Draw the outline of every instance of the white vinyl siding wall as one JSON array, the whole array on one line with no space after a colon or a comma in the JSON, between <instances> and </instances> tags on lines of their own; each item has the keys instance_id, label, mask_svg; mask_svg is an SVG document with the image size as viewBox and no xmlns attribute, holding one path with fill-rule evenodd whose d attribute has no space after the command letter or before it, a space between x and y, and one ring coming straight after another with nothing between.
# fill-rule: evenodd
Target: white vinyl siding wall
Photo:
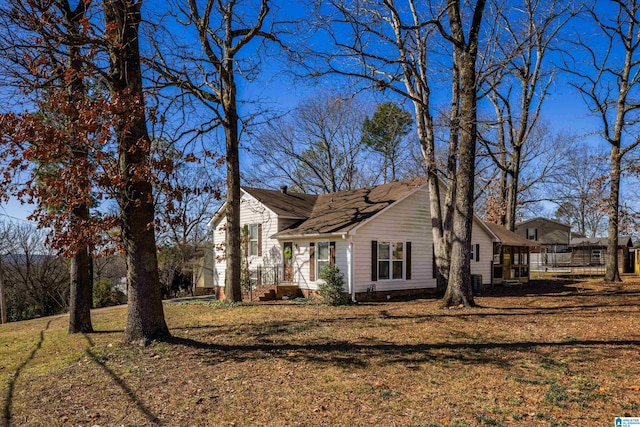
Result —
<instances>
[{"instance_id":1,"label":"white vinyl siding wall","mask_svg":"<svg viewBox=\"0 0 640 427\"><path fill-rule=\"evenodd\" d=\"M470 261L470 269L472 275L482 275L482 284L491 284L491 275L493 255L493 242L492 238L480 224L478 220L474 218L472 230L472 245L480 244L479 262L475 260L475 258Z\"/></svg>"},{"instance_id":2,"label":"white vinyl siding wall","mask_svg":"<svg viewBox=\"0 0 640 427\"><path fill-rule=\"evenodd\" d=\"M226 218L222 218L214 227L213 234L213 286L219 287L223 287L225 283L225 268L226 268L224 256Z\"/></svg>"},{"instance_id":3,"label":"white vinyl siding wall","mask_svg":"<svg viewBox=\"0 0 640 427\"><path fill-rule=\"evenodd\" d=\"M277 216L249 194L243 193L241 198L240 209L241 213L240 218L240 223L241 229L246 224L261 224L261 252L262 256L253 255L248 257L249 265L249 269L254 269L260 266L282 266L282 251L279 242L275 239L269 238L285 226L281 225L279 230ZM214 258L215 262L213 275L214 279L214 286L225 286L225 274L226 262L224 259L224 252L217 249L225 240L225 234L224 227L227 220L223 217L215 227L213 234L214 238Z\"/></svg>"},{"instance_id":4,"label":"white vinyl siding wall","mask_svg":"<svg viewBox=\"0 0 640 427\"><path fill-rule=\"evenodd\" d=\"M355 293L365 292L369 289L377 291L387 291L407 289L436 288L436 280L432 278L432 247L433 241L427 188L423 187L412 194L408 197L380 214L356 230L356 234L352 237L354 245L354 265ZM406 242L411 242L411 279L371 281L371 244L373 240L380 242L405 242L405 260L406 258ZM344 248L346 259L346 244Z\"/></svg>"},{"instance_id":5,"label":"white vinyl siding wall","mask_svg":"<svg viewBox=\"0 0 640 427\"><path fill-rule=\"evenodd\" d=\"M317 285L323 281L319 279L319 272L315 266L315 280L310 280L310 252L309 250L311 242L315 243L316 262L318 251L318 242L335 242L335 253L336 265L345 278L345 286L344 291L347 292L348 281L347 258L347 247L348 243L340 236L328 236L323 238L305 239L298 239L294 240L294 281L301 289L308 290L317 290Z\"/></svg>"}]
</instances>

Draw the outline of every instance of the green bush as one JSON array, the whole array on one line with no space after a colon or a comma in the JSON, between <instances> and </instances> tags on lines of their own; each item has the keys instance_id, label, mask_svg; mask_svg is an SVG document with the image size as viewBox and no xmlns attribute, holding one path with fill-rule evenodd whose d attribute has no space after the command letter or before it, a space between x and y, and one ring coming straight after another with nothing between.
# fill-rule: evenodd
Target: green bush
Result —
<instances>
[{"instance_id":1,"label":"green bush","mask_svg":"<svg viewBox=\"0 0 640 427\"><path fill-rule=\"evenodd\" d=\"M110 282L103 280L94 283L93 289L93 304L94 308L97 308L111 306L122 304L126 301L126 295L119 290L114 288Z\"/></svg>"},{"instance_id":2,"label":"green bush","mask_svg":"<svg viewBox=\"0 0 640 427\"><path fill-rule=\"evenodd\" d=\"M323 266L319 274L320 279L325 281L318 286L318 294L322 297L324 302L330 305L345 305L351 303L350 295L343 291L344 283L344 278L338 267L334 265L328 264Z\"/></svg>"}]
</instances>

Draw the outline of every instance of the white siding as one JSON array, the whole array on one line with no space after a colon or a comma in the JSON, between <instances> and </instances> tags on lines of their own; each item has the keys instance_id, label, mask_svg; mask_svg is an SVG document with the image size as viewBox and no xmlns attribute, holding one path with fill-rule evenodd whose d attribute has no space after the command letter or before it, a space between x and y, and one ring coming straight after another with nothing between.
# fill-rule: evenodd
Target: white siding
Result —
<instances>
[{"instance_id":1,"label":"white siding","mask_svg":"<svg viewBox=\"0 0 640 427\"><path fill-rule=\"evenodd\" d=\"M213 271L214 263L212 258L213 254L213 251L207 251L204 257L199 260L197 264L193 269L192 278L193 282L197 288L210 288L214 286L213 279Z\"/></svg>"},{"instance_id":2,"label":"white siding","mask_svg":"<svg viewBox=\"0 0 640 427\"><path fill-rule=\"evenodd\" d=\"M336 265L344 276L345 282L345 292L348 292L348 281L347 249L348 243L340 237L329 237L318 239L298 239L294 241L294 281L302 289L317 290L317 286L321 281L318 277L319 272L316 266L315 271L315 280L310 280L310 243L314 242L317 247L317 242L335 242L335 251ZM317 250L316 248L316 258L317 260Z\"/></svg>"},{"instance_id":3,"label":"white siding","mask_svg":"<svg viewBox=\"0 0 640 427\"><path fill-rule=\"evenodd\" d=\"M291 239L294 243L293 257L294 273L294 281L302 289L316 290L319 282L317 268L315 280L310 280L309 257L309 242L335 241L336 263L345 278L345 291L348 291L349 268L347 254L349 244L353 243L353 276L355 292L365 292L369 289L377 291L388 291L408 289L436 288L436 281L433 277L433 244L428 189L424 187L367 222L345 239L339 236L329 236L325 238ZM280 243L269 237L288 227L298 220L281 219L251 196L243 194L241 201L241 226L248 224L262 224L262 256L249 256L249 264L251 269L261 266L282 266L282 251ZM395 242L411 242L411 280L371 280L371 240ZM472 244L480 244L480 260L471 260L471 274L482 274L484 284L490 283L493 245L490 235L474 220L472 234ZM213 282L215 286L224 286L225 280L224 240L226 219L222 218L214 229L214 257Z\"/></svg>"},{"instance_id":4,"label":"white siding","mask_svg":"<svg viewBox=\"0 0 640 427\"><path fill-rule=\"evenodd\" d=\"M477 262L474 257L470 262L471 275L482 275L482 283L487 285L491 284L491 275L493 255L493 242L492 238L480 224L476 218L474 218L472 230L472 245L480 244L479 259Z\"/></svg>"},{"instance_id":5,"label":"white siding","mask_svg":"<svg viewBox=\"0 0 640 427\"><path fill-rule=\"evenodd\" d=\"M354 275L356 292L366 292L368 288L377 291L387 291L407 289L436 288L436 281L433 277L432 265L433 261L433 240L429 207L428 192L427 188L422 188L400 202L385 211L356 230L356 234L352 237L354 246ZM411 242L411 280L371 280L371 244L373 240L380 241L392 241Z\"/></svg>"},{"instance_id":6,"label":"white siding","mask_svg":"<svg viewBox=\"0 0 640 427\"><path fill-rule=\"evenodd\" d=\"M286 226L281 223L279 228L277 215L268 209L262 204L254 198L244 192L241 197L240 210L240 223L241 229L246 224L261 224L262 231L261 240L261 256L254 255L248 257L249 267L252 270L260 266L282 266L282 251L279 242L275 239L269 238ZM224 286L225 282L225 274L226 262L224 258L224 253L225 231L226 219L223 217L215 227L213 234L214 238L214 257L213 282L215 286Z\"/></svg>"},{"instance_id":7,"label":"white siding","mask_svg":"<svg viewBox=\"0 0 640 427\"><path fill-rule=\"evenodd\" d=\"M223 287L225 283L225 270L226 266L224 256L226 218L222 218L218 223L214 225L213 236L213 286L218 286Z\"/></svg>"}]
</instances>

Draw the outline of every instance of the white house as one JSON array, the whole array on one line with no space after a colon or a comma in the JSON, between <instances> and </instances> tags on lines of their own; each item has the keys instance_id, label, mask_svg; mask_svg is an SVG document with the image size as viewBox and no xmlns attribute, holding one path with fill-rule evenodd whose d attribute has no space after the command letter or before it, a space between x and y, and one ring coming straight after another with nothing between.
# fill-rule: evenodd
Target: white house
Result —
<instances>
[{"instance_id":1,"label":"white house","mask_svg":"<svg viewBox=\"0 0 640 427\"><path fill-rule=\"evenodd\" d=\"M302 294L307 295L316 290L319 283L318 273L325 263L335 263L345 277L346 289L355 300L387 298L387 295L402 295L435 291L436 287L428 187L423 182L401 181L372 187L321 195L312 195L290 192L284 186L280 191L242 187L240 224L248 233L244 246L252 278L257 283L296 285ZM472 231L472 250L471 273L485 285L492 283L493 244L499 239L476 217ZM208 224L214 228L214 250L212 280L206 281L219 289L205 292L219 294L224 285L225 262L224 257L225 225L223 206Z\"/></svg>"}]
</instances>

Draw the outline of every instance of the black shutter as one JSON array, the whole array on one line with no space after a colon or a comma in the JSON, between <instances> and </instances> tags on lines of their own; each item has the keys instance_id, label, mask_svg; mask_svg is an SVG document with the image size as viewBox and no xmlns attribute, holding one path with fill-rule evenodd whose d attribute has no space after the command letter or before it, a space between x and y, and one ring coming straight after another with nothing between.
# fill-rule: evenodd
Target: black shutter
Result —
<instances>
[{"instance_id":1,"label":"black shutter","mask_svg":"<svg viewBox=\"0 0 640 427\"><path fill-rule=\"evenodd\" d=\"M310 244L309 242L309 277L310 281L315 281L315 243L311 242Z\"/></svg>"},{"instance_id":2,"label":"black shutter","mask_svg":"<svg viewBox=\"0 0 640 427\"><path fill-rule=\"evenodd\" d=\"M406 261L405 272L406 280L411 280L411 242L406 242L406 256L405 263Z\"/></svg>"},{"instance_id":3,"label":"black shutter","mask_svg":"<svg viewBox=\"0 0 640 427\"><path fill-rule=\"evenodd\" d=\"M257 243L258 247L257 250L257 254L258 256L262 256L262 225L260 222L257 226L257 232L258 234L257 239Z\"/></svg>"},{"instance_id":4,"label":"black shutter","mask_svg":"<svg viewBox=\"0 0 640 427\"><path fill-rule=\"evenodd\" d=\"M335 241L333 242L329 242L329 262L331 265L335 265L335 251L336 243Z\"/></svg>"},{"instance_id":5,"label":"black shutter","mask_svg":"<svg viewBox=\"0 0 640 427\"><path fill-rule=\"evenodd\" d=\"M475 254L476 258L475 261L478 262L479 262L480 256L479 257L480 245L478 244L476 244Z\"/></svg>"},{"instance_id":6,"label":"black shutter","mask_svg":"<svg viewBox=\"0 0 640 427\"><path fill-rule=\"evenodd\" d=\"M377 281L378 271L377 267L379 266L377 264L378 262L377 258L378 254L377 252L378 248L378 242L374 240L372 241L371 242L371 280L373 281Z\"/></svg>"}]
</instances>

